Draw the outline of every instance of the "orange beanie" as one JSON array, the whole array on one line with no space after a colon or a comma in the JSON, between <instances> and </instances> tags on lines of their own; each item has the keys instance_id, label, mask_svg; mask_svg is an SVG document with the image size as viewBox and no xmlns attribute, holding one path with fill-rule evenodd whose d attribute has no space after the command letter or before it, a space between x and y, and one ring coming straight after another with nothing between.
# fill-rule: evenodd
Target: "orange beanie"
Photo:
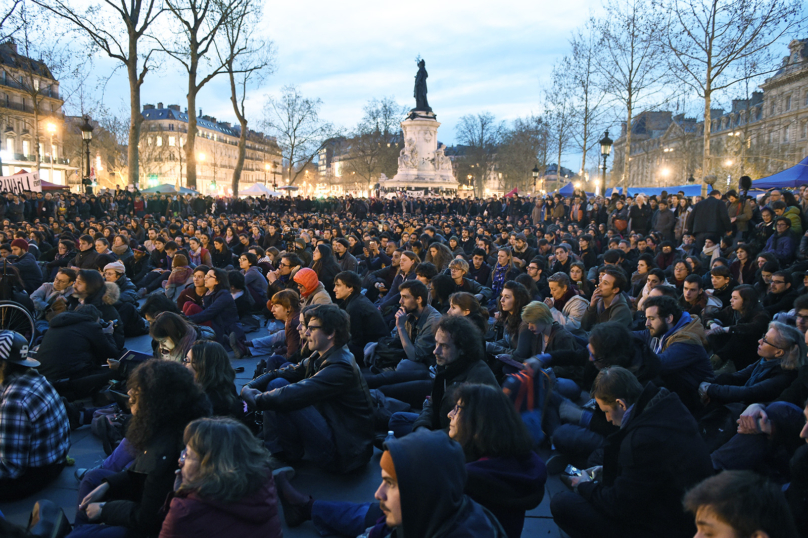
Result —
<instances>
[{"instance_id":1,"label":"orange beanie","mask_svg":"<svg viewBox=\"0 0 808 538\"><path fill-rule=\"evenodd\" d=\"M294 276L293 280L304 287L305 292L301 294L303 298L306 297L314 291L319 282L317 274L311 268L301 268Z\"/></svg>"},{"instance_id":2,"label":"orange beanie","mask_svg":"<svg viewBox=\"0 0 808 538\"><path fill-rule=\"evenodd\" d=\"M389 450L385 450L382 456L380 461L380 465L381 469L385 471L393 479L397 481L397 478L395 468L392 457L390 454Z\"/></svg>"}]
</instances>

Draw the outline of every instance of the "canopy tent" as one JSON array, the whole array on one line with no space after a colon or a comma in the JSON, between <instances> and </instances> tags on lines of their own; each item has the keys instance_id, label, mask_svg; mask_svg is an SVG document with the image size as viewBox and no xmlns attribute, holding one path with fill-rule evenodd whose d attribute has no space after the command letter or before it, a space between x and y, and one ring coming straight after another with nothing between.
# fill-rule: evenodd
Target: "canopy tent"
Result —
<instances>
[{"instance_id":1,"label":"canopy tent","mask_svg":"<svg viewBox=\"0 0 808 538\"><path fill-rule=\"evenodd\" d=\"M239 196L259 196L263 195L272 196L282 196L282 193L273 191L266 186L260 183L256 183L243 190L239 190Z\"/></svg>"},{"instance_id":2,"label":"canopy tent","mask_svg":"<svg viewBox=\"0 0 808 538\"><path fill-rule=\"evenodd\" d=\"M55 184L48 182L44 180L40 180L40 184L43 192L52 191L67 190L71 187L68 186Z\"/></svg>"},{"instance_id":3,"label":"canopy tent","mask_svg":"<svg viewBox=\"0 0 808 538\"><path fill-rule=\"evenodd\" d=\"M653 195L659 196L664 190L669 194L676 194L680 191L683 191L685 196L696 196L701 195L701 184L695 183L693 184L678 185L661 187L629 187L628 192L629 196L634 196L638 194Z\"/></svg>"},{"instance_id":4,"label":"canopy tent","mask_svg":"<svg viewBox=\"0 0 808 538\"><path fill-rule=\"evenodd\" d=\"M574 194L575 188L573 182L569 182L559 189L557 193L563 196L570 196ZM584 192L588 196L594 196L594 193Z\"/></svg>"},{"instance_id":5,"label":"canopy tent","mask_svg":"<svg viewBox=\"0 0 808 538\"><path fill-rule=\"evenodd\" d=\"M147 188L140 191L142 193L147 193L174 194L178 193L183 194L198 194L198 192L189 188L181 187L177 190L176 186L172 184L162 184L154 187Z\"/></svg>"},{"instance_id":6,"label":"canopy tent","mask_svg":"<svg viewBox=\"0 0 808 538\"><path fill-rule=\"evenodd\" d=\"M794 166L778 173L752 182L753 189L788 188L799 187L797 186L808 184L808 156L795 166Z\"/></svg>"},{"instance_id":7,"label":"canopy tent","mask_svg":"<svg viewBox=\"0 0 808 538\"><path fill-rule=\"evenodd\" d=\"M516 187L504 195L504 197L511 197L515 195L519 195L523 196L525 193L525 191L520 189Z\"/></svg>"}]
</instances>

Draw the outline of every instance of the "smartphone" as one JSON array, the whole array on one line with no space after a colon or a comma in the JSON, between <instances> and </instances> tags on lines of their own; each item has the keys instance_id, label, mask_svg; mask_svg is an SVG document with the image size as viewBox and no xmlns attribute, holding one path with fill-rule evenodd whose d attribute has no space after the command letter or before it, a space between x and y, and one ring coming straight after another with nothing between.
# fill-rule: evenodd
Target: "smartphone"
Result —
<instances>
[{"instance_id":1,"label":"smartphone","mask_svg":"<svg viewBox=\"0 0 808 538\"><path fill-rule=\"evenodd\" d=\"M570 464L565 468L564 473L565 475L572 476L579 476L579 477L583 475L583 471L574 466Z\"/></svg>"}]
</instances>

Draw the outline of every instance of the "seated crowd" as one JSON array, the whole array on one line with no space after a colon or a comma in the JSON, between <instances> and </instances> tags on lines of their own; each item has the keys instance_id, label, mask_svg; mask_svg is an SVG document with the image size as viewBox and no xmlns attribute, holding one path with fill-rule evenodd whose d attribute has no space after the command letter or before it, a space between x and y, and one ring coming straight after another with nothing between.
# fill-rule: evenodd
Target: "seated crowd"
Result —
<instances>
[{"instance_id":1,"label":"seated crowd","mask_svg":"<svg viewBox=\"0 0 808 538\"><path fill-rule=\"evenodd\" d=\"M282 536L281 517L290 528L310 522L323 536L522 536L526 513L542 503L547 475L557 475L570 488L549 500L554 523L571 537L808 536L808 234L808 189L772 191L757 199L732 190L690 200L682 195L589 197L584 193L528 199L333 199L229 200L147 197L124 191L96 196L0 197L0 210L24 203L23 218L4 219L0 233L0 301L12 301L31 316L0 330L0 502L21 500L51 485L69 463L70 430L91 426L108 455L97 468L75 470L80 485L70 537ZM304 461L339 476L366 468L376 447L382 451L379 488L365 503L313 498L293 487L294 469ZM239 358L260 357L251 382L235 387ZM150 353L127 350L127 338L149 335ZM27 535L0 515L0 535ZM267 336L248 336L264 326Z\"/></svg>"}]
</instances>

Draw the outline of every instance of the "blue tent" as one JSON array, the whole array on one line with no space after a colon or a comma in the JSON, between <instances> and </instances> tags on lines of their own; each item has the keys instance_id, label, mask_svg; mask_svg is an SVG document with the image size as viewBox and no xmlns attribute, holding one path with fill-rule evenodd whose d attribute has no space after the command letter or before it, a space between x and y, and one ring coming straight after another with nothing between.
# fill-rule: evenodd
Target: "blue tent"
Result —
<instances>
[{"instance_id":1,"label":"blue tent","mask_svg":"<svg viewBox=\"0 0 808 538\"><path fill-rule=\"evenodd\" d=\"M806 184L808 184L808 156L795 166L794 166L771 176L753 181L753 189L784 188L791 188Z\"/></svg>"},{"instance_id":2,"label":"blue tent","mask_svg":"<svg viewBox=\"0 0 808 538\"><path fill-rule=\"evenodd\" d=\"M575 188L573 182L569 182L558 190L558 194L566 197L574 194ZM594 194L586 192L585 194L588 196L594 196Z\"/></svg>"},{"instance_id":3,"label":"blue tent","mask_svg":"<svg viewBox=\"0 0 808 538\"><path fill-rule=\"evenodd\" d=\"M659 195L665 190L668 194L676 194L680 191L684 192L685 196L696 196L701 195L701 184L696 183L694 184L679 185L662 187L631 187L627 189L630 196L635 196L636 194Z\"/></svg>"}]
</instances>

